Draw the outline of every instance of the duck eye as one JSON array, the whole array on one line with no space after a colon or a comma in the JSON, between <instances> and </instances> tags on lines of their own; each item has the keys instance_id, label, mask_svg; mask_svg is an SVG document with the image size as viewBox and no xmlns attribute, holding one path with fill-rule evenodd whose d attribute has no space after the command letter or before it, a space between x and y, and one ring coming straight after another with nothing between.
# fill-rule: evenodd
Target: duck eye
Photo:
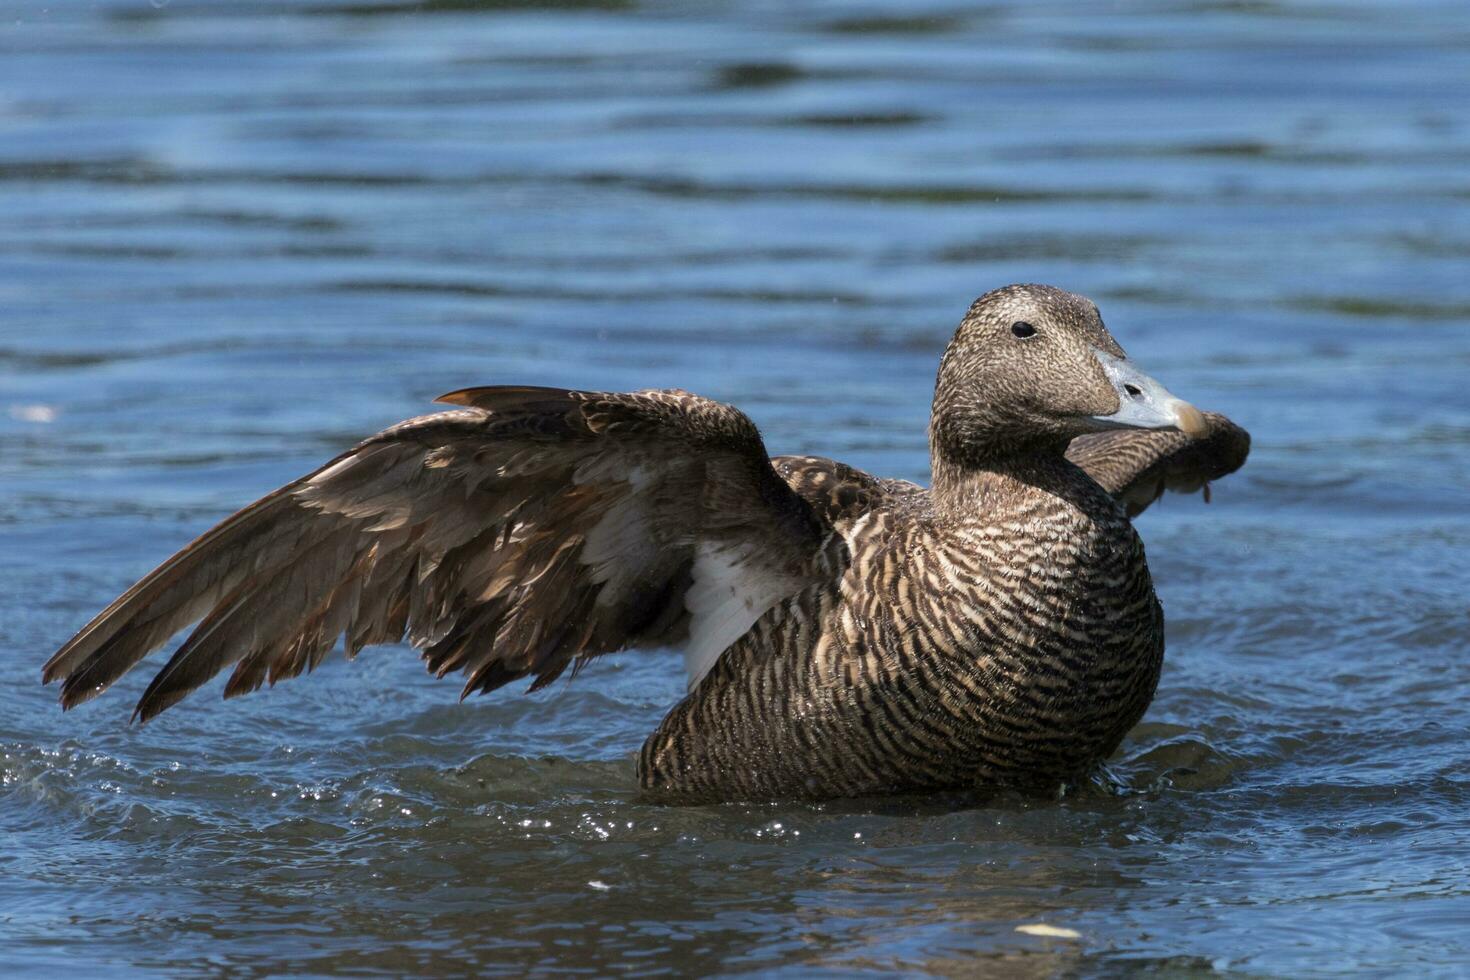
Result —
<instances>
[{"instance_id":1,"label":"duck eye","mask_svg":"<svg viewBox=\"0 0 1470 980\"><path fill-rule=\"evenodd\" d=\"M1036 328L1031 324L1023 321L1019 321L1011 324L1011 332L1018 338L1028 338L1036 334Z\"/></svg>"}]
</instances>

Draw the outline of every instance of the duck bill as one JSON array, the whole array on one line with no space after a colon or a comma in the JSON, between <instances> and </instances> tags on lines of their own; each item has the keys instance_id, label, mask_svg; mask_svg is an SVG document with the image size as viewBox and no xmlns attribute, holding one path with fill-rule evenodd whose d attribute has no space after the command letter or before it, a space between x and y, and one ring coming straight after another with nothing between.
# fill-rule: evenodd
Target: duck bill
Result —
<instances>
[{"instance_id":1,"label":"duck bill","mask_svg":"<svg viewBox=\"0 0 1470 980\"><path fill-rule=\"evenodd\" d=\"M1194 438L1205 436L1208 427L1202 413L1192 405L1173 395L1164 386L1123 358L1098 350L1096 354L1105 374L1117 393L1120 408L1112 414L1089 416L1092 422L1104 429L1123 428L1160 429L1175 428Z\"/></svg>"}]
</instances>

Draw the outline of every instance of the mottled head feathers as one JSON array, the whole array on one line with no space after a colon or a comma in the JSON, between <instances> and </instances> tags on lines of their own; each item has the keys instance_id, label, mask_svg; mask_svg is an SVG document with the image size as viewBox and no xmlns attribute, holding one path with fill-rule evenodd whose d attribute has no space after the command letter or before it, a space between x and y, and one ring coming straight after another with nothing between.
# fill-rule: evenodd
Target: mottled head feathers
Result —
<instances>
[{"instance_id":1,"label":"mottled head feathers","mask_svg":"<svg viewBox=\"0 0 1470 980\"><path fill-rule=\"evenodd\" d=\"M971 305L942 358L938 374L930 430L931 450L936 468L948 466L988 468L1017 458L1060 457L1070 441L1079 435L1111 428L1181 428L1193 435L1204 426L1199 413L1135 367L1105 327L1096 305L1086 298L1045 285L1011 285L984 294Z\"/></svg>"}]
</instances>

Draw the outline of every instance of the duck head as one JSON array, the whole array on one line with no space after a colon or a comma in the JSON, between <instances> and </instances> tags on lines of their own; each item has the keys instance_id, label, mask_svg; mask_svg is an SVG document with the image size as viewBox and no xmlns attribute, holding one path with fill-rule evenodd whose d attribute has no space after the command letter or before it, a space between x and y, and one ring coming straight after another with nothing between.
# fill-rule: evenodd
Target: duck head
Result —
<instances>
[{"instance_id":1,"label":"duck head","mask_svg":"<svg viewBox=\"0 0 1470 980\"><path fill-rule=\"evenodd\" d=\"M1195 436L1204 435L1207 426L1199 410L1175 396L1131 362L1104 325L1096 305L1084 297L1046 285L1009 285L983 295L972 304L945 352L939 368L930 427L931 452L936 462L986 468L1011 456L1060 455L1072 439L1085 433L1117 428L1176 429Z\"/></svg>"}]
</instances>

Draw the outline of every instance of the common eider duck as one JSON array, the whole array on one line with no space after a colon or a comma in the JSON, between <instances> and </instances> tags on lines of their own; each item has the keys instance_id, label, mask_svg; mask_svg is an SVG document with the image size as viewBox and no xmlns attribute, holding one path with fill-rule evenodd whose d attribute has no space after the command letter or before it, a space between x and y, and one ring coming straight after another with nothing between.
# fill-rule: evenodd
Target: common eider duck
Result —
<instances>
[{"instance_id":1,"label":"common eider duck","mask_svg":"<svg viewBox=\"0 0 1470 980\"><path fill-rule=\"evenodd\" d=\"M1074 780L1113 752L1153 699L1164 651L1164 619L1131 517L1167 490L1194 491L1241 466L1250 437L1222 415L1198 412L1129 361L1088 299L1043 285L1012 285L984 294L969 308L940 362L929 431L933 486L880 478L820 456L768 457L757 428L739 409L677 389L606 393L533 387L471 387L440 398L455 408L397 424L224 520L130 588L61 648L43 668L67 709L90 699L189 624L199 624L148 686L133 715L146 721L230 666L226 699L314 669L340 640L349 659L366 646L409 640L435 675L463 674L463 697L530 676L533 690L605 653L635 648L683 647L690 689L642 746L636 770L642 792L672 802L825 798Z\"/></svg>"}]
</instances>

